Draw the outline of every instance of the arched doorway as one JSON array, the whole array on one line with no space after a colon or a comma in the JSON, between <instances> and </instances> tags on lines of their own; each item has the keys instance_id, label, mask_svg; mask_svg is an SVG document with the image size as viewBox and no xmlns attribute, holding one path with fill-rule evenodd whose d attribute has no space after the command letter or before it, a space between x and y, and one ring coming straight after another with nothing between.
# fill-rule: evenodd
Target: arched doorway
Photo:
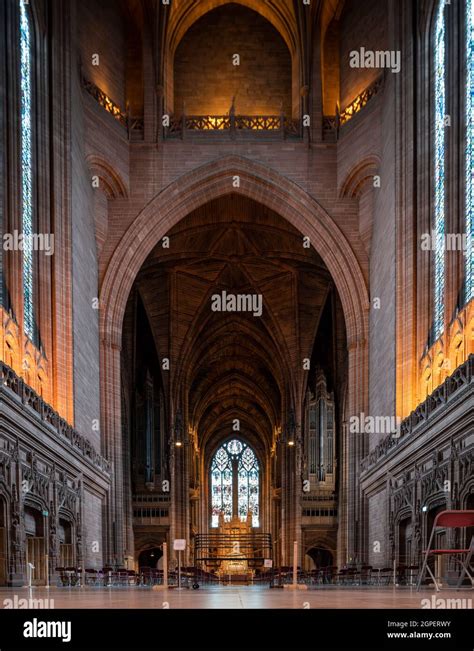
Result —
<instances>
[{"instance_id":1,"label":"arched doorway","mask_svg":"<svg viewBox=\"0 0 474 651\"><path fill-rule=\"evenodd\" d=\"M72 531L73 529L71 522L67 519L60 517L58 527L59 557L59 567L71 567L75 565L75 556Z\"/></svg>"},{"instance_id":2,"label":"arched doorway","mask_svg":"<svg viewBox=\"0 0 474 651\"><path fill-rule=\"evenodd\" d=\"M44 533L44 518L40 510L30 506L26 506L24 516L26 540L26 554L27 572L31 570L31 581L33 585L44 585L46 581L46 565L45 561L46 547L46 543Z\"/></svg>"},{"instance_id":3,"label":"arched doorway","mask_svg":"<svg viewBox=\"0 0 474 651\"><path fill-rule=\"evenodd\" d=\"M138 568L145 568L160 569L163 552L161 547L154 547L141 551L138 558Z\"/></svg>"},{"instance_id":4,"label":"arched doorway","mask_svg":"<svg viewBox=\"0 0 474 651\"><path fill-rule=\"evenodd\" d=\"M334 558L332 553L327 549L320 547L313 547L306 551L306 558L310 561L308 569L319 569L334 566Z\"/></svg>"},{"instance_id":5,"label":"arched doorway","mask_svg":"<svg viewBox=\"0 0 474 651\"><path fill-rule=\"evenodd\" d=\"M400 565L411 565L412 561L412 537L413 533L411 516L407 516L400 521L398 529L399 536L398 543L398 561Z\"/></svg>"}]
</instances>

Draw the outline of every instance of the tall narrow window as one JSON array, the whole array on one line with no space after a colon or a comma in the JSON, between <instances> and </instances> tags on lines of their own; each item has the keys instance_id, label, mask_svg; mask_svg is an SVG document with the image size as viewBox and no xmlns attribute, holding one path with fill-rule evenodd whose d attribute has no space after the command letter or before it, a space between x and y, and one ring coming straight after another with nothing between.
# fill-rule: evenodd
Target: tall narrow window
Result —
<instances>
[{"instance_id":1,"label":"tall narrow window","mask_svg":"<svg viewBox=\"0 0 474 651\"><path fill-rule=\"evenodd\" d=\"M465 52L466 60L465 109L466 131L465 172L465 227L468 244L465 263L465 303L469 302L474 296L474 252L473 248L474 230L474 167L473 163L474 155L474 0L466 0L466 33Z\"/></svg>"},{"instance_id":2,"label":"tall narrow window","mask_svg":"<svg viewBox=\"0 0 474 651\"><path fill-rule=\"evenodd\" d=\"M33 236L33 177L32 130L32 58L31 54L32 30L28 6L21 0L19 4L20 14L20 78L21 96L20 100L21 144L21 216L23 239L23 264L22 275L24 310L24 330L26 335L33 340L35 335L34 316L34 273Z\"/></svg>"},{"instance_id":3,"label":"tall narrow window","mask_svg":"<svg viewBox=\"0 0 474 651\"><path fill-rule=\"evenodd\" d=\"M445 15L445 5L444 0L439 5L436 21L435 36L434 71L435 75L434 92L434 209L433 229L435 236L435 245L433 267L433 333L436 340L442 333L444 328L445 259L445 181L446 147L445 123L446 111L446 38Z\"/></svg>"},{"instance_id":4,"label":"tall narrow window","mask_svg":"<svg viewBox=\"0 0 474 651\"><path fill-rule=\"evenodd\" d=\"M233 439L220 447L214 455L211 466L211 527L218 527L220 516L223 516L224 522L230 522L233 517L238 517L242 521L246 520L251 513L253 527L259 527L259 464L257 458L252 449L240 440Z\"/></svg>"}]
</instances>

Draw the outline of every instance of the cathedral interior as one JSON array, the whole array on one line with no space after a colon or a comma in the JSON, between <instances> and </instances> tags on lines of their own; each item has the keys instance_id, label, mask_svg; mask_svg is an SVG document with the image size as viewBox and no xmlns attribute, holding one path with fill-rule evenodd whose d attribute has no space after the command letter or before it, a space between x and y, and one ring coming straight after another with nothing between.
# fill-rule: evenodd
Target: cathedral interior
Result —
<instances>
[{"instance_id":1,"label":"cathedral interior","mask_svg":"<svg viewBox=\"0 0 474 651\"><path fill-rule=\"evenodd\" d=\"M305 581L309 585L380 584L380 576L406 586L418 572L438 514L445 510L474 511L474 256L474 0L446 3L442 0L68 0L2 0L0 10L0 587L4 588L118 580L132 585L175 580L177 567L211 584ZM436 530L436 544L469 546L474 528ZM456 569L445 559L432 570L448 578Z\"/></svg>"}]
</instances>

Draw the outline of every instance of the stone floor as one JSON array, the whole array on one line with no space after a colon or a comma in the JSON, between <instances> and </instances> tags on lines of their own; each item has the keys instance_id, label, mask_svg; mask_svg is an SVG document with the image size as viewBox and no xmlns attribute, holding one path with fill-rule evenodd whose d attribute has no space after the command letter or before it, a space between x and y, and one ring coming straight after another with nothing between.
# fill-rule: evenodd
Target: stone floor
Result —
<instances>
[{"instance_id":1,"label":"stone floor","mask_svg":"<svg viewBox=\"0 0 474 651\"><path fill-rule=\"evenodd\" d=\"M444 590L437 594L431 590L423 590L417 593L413 588L335 588L331 587L307 590L273 589L251 586L212 586L194 590L188 589L152 590L148 588L52 588L36 587L32 589L24 588L0 588L0 607L24 607L27 599L44 600L44 607L84 609L91 608L136 608L211 609L215 608L238 609L306 608L319 609L335 608L356 609L375 608L379 609L436 607L434 599L459 599L464 600L461 607L473 608L474 594L472 590ZM31 607L39 607L30 601Z\"/></svg>"}]
</instances>

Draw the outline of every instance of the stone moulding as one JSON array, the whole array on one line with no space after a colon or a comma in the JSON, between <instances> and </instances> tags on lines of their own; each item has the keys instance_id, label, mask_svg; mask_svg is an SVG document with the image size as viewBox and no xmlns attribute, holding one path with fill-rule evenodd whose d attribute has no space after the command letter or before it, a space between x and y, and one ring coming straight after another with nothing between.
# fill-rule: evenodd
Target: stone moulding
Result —
<instances>
[{"instance_id":1,"label":"stone moulding","mask_svg":"<svg viewBox=\"0 0 474 651\"><path fill-rule=\"evenodd\" d=\"M31 408L44 423L54 430L60 440L64 442L66 439L73 448L80 451L82 455L103 472L110 474L110 462L100 454L84 436L80 434L69 424L47 403L30 387L8 366L3 362L0 361L0 398L3 391L8 391L12 392L20 399L21 403Z\"/></svg>"}]
</instances>

